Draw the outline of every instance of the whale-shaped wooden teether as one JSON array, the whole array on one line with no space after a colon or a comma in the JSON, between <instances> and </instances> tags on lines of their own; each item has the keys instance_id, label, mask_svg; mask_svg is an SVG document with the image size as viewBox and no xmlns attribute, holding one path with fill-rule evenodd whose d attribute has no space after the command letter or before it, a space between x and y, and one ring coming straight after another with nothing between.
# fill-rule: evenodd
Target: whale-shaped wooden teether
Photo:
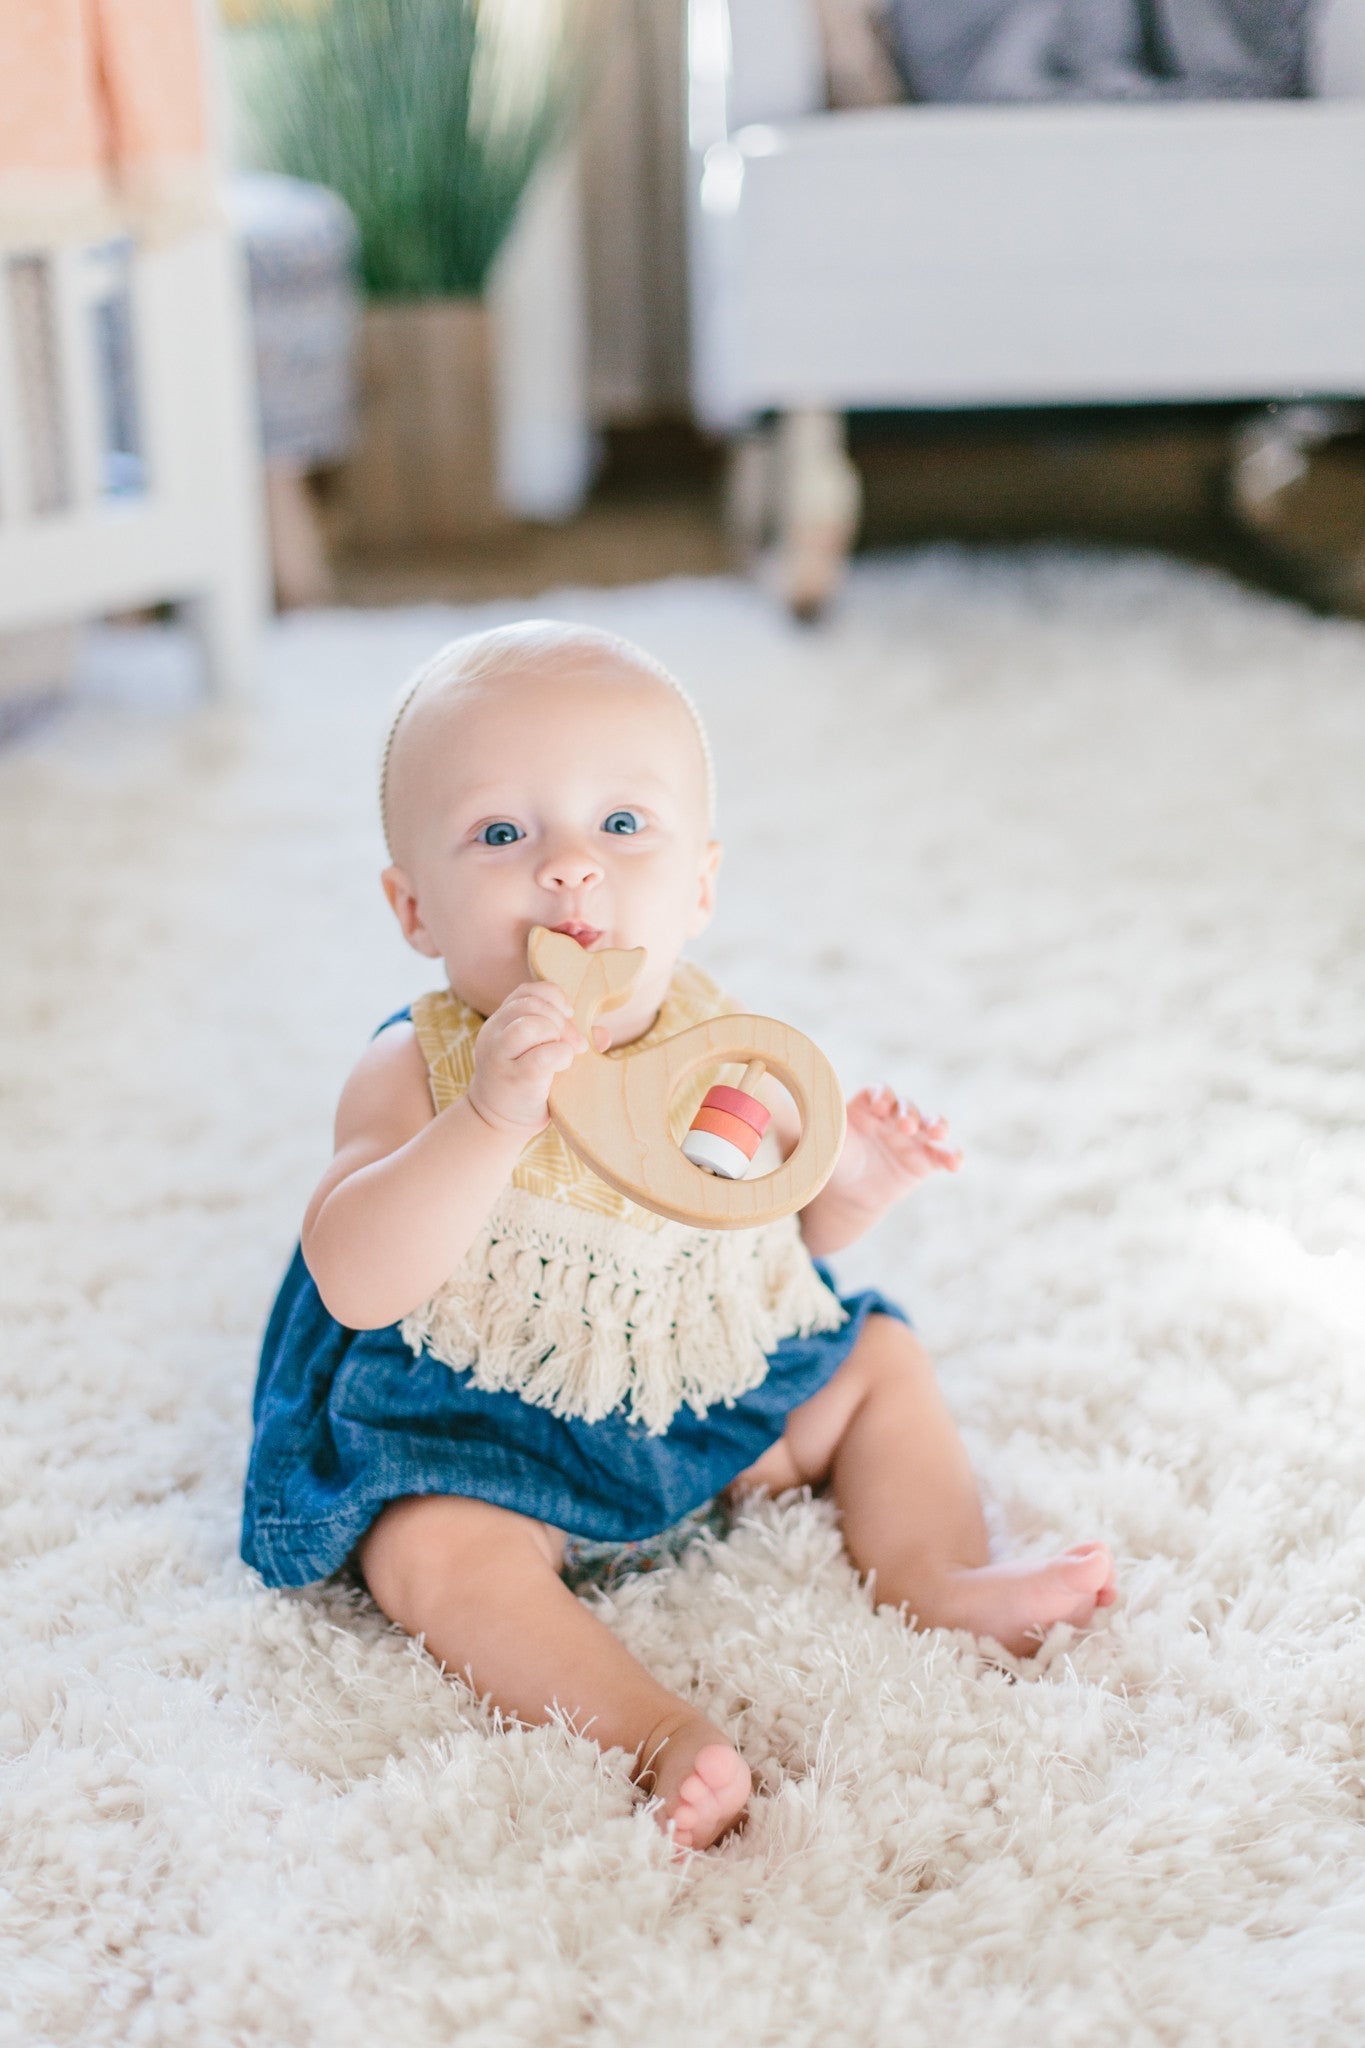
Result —
<instances>
[{"instance_id":1,"label":"whale-shaped wooden teether","mask_svg":"<svg viewBox=\"0 0 1365 2048\"><path fill-rule=\"evenodd\" d=\"M590 1045L550 1086L549 1115L570 1148L604 1181L640 1205L672 1220L704 1229L754 1228L804 1208L830 1177L846 1132L843 1094L829 1061L807 1037L772 1018L728 1014L696 1024L653 1046L608 1057L592 1047L592 1026L599 1013L626 1002L645 966L644 949L587 951L567 934L536 926L529 936L530 972L561 987L573 1003L575 1023ZM711 1090L711 1096L746 1095L766 1069L790 1092L802 1124L799 1142L784 1164L752 1180L717 1177L727 1166L708 1170L688 1159L670 1132L669 1109L679 1091L700 1069L732 1064L746 1067L740 1090ZM744 1151L749 1140L721 1120L748 1121L728 1102L701 1113L694 1126ZM711 1164L712 1147L698 1148Z\"/></svg>"}]
</instances>

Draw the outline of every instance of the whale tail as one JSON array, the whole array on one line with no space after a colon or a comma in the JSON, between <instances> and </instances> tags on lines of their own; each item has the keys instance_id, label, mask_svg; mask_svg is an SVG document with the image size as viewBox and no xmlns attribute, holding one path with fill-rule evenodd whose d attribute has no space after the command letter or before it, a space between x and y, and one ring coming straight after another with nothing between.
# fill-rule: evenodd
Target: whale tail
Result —
<instances>
[{"instance_id":1,"label":"whale tail","mask_svg":"<svg viewBox=\"0 0 1365 2048\"><path fill-rule=\"evenodd\" d=\"M530 936L528 952L531 969L539 979L550 981L562 988L574 1006L575 1021L585 1033L599 1012L617 1008L628 999L645 967L645 949L605 949L597 954L586 950L567 934L536 926Z\"/></svg>"}]
</instances>

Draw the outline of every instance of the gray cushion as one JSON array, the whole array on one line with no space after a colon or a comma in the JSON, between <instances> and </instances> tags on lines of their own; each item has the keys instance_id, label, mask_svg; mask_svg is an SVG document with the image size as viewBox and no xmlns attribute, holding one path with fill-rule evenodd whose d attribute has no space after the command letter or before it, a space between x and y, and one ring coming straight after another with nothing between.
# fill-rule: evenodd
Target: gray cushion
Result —
<instances>
[{"instance_id":1,"label":"gray cushion","mask_svg":"<svg viewBox=\"0 0 1365 2048\"><path fill-rule=\"evenodd\" d=\"M354 222L343 200L327 189L283 176L245 173L229 181L229 211L246 256L250 285L263 450L267 460L289 460L307 468L339 461L351 451L356 434L357 362L360 298L355 279L358 240Z\"/></svg>"}]
</instances>

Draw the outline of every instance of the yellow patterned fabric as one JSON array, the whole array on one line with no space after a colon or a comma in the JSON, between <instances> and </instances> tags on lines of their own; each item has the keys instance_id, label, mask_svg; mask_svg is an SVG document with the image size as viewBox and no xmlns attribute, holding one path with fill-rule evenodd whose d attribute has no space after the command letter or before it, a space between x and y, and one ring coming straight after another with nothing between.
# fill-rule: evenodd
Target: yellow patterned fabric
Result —
<instances>
[{"instance_id":1,"label":"yellow patterned fabric","mask_svg":"<svg viewBox=\"0 0 1365 2048\"><path fill-rule=\"evenodd\" d=\"M684 1403L700 1416L714 1403L728 1404L763 1381L770 1352L785 1338L838 1328L844 1311L814 1269L794 1216L756 1229L707 1232L661 1218L608 1186L570 1151L552 1125L526 1148L479 1238L443 1287L402 1322L402 1337L489 1391L510 1391L561 1416L597 1420L622 1408L654 1434L661 1434ZM417 999L411 1012L438 1113L465 1094L474 1073L474 1042L484 1020L446 989ZM626 1058L700 1021L738 1009L701 970L687 965L677 972L653 1028L633 1044L608 1056ZM709 1082L702 1076L674 1107L674 1135L682 1137Z\"/></svg>"}]
</instances>

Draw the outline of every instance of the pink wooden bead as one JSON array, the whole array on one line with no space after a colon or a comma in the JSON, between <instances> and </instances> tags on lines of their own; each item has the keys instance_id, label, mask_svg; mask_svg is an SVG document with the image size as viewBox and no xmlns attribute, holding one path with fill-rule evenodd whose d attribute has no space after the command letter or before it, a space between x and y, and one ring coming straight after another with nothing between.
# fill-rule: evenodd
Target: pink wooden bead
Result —
<instances>
[{"instance_id":1,"label":"pink wooden bead","mask_svg":"<svg viewBox=\"0 0 1365 2048\"><path fill-rule=\"evenodd\" d=\"M762 1138L771 1120L771 1112L750 1094L718 1083L707 1091L702 1104L702 1108L719 1110L739 1118L750 1125Z\"/></svg>"}]
</instances>

